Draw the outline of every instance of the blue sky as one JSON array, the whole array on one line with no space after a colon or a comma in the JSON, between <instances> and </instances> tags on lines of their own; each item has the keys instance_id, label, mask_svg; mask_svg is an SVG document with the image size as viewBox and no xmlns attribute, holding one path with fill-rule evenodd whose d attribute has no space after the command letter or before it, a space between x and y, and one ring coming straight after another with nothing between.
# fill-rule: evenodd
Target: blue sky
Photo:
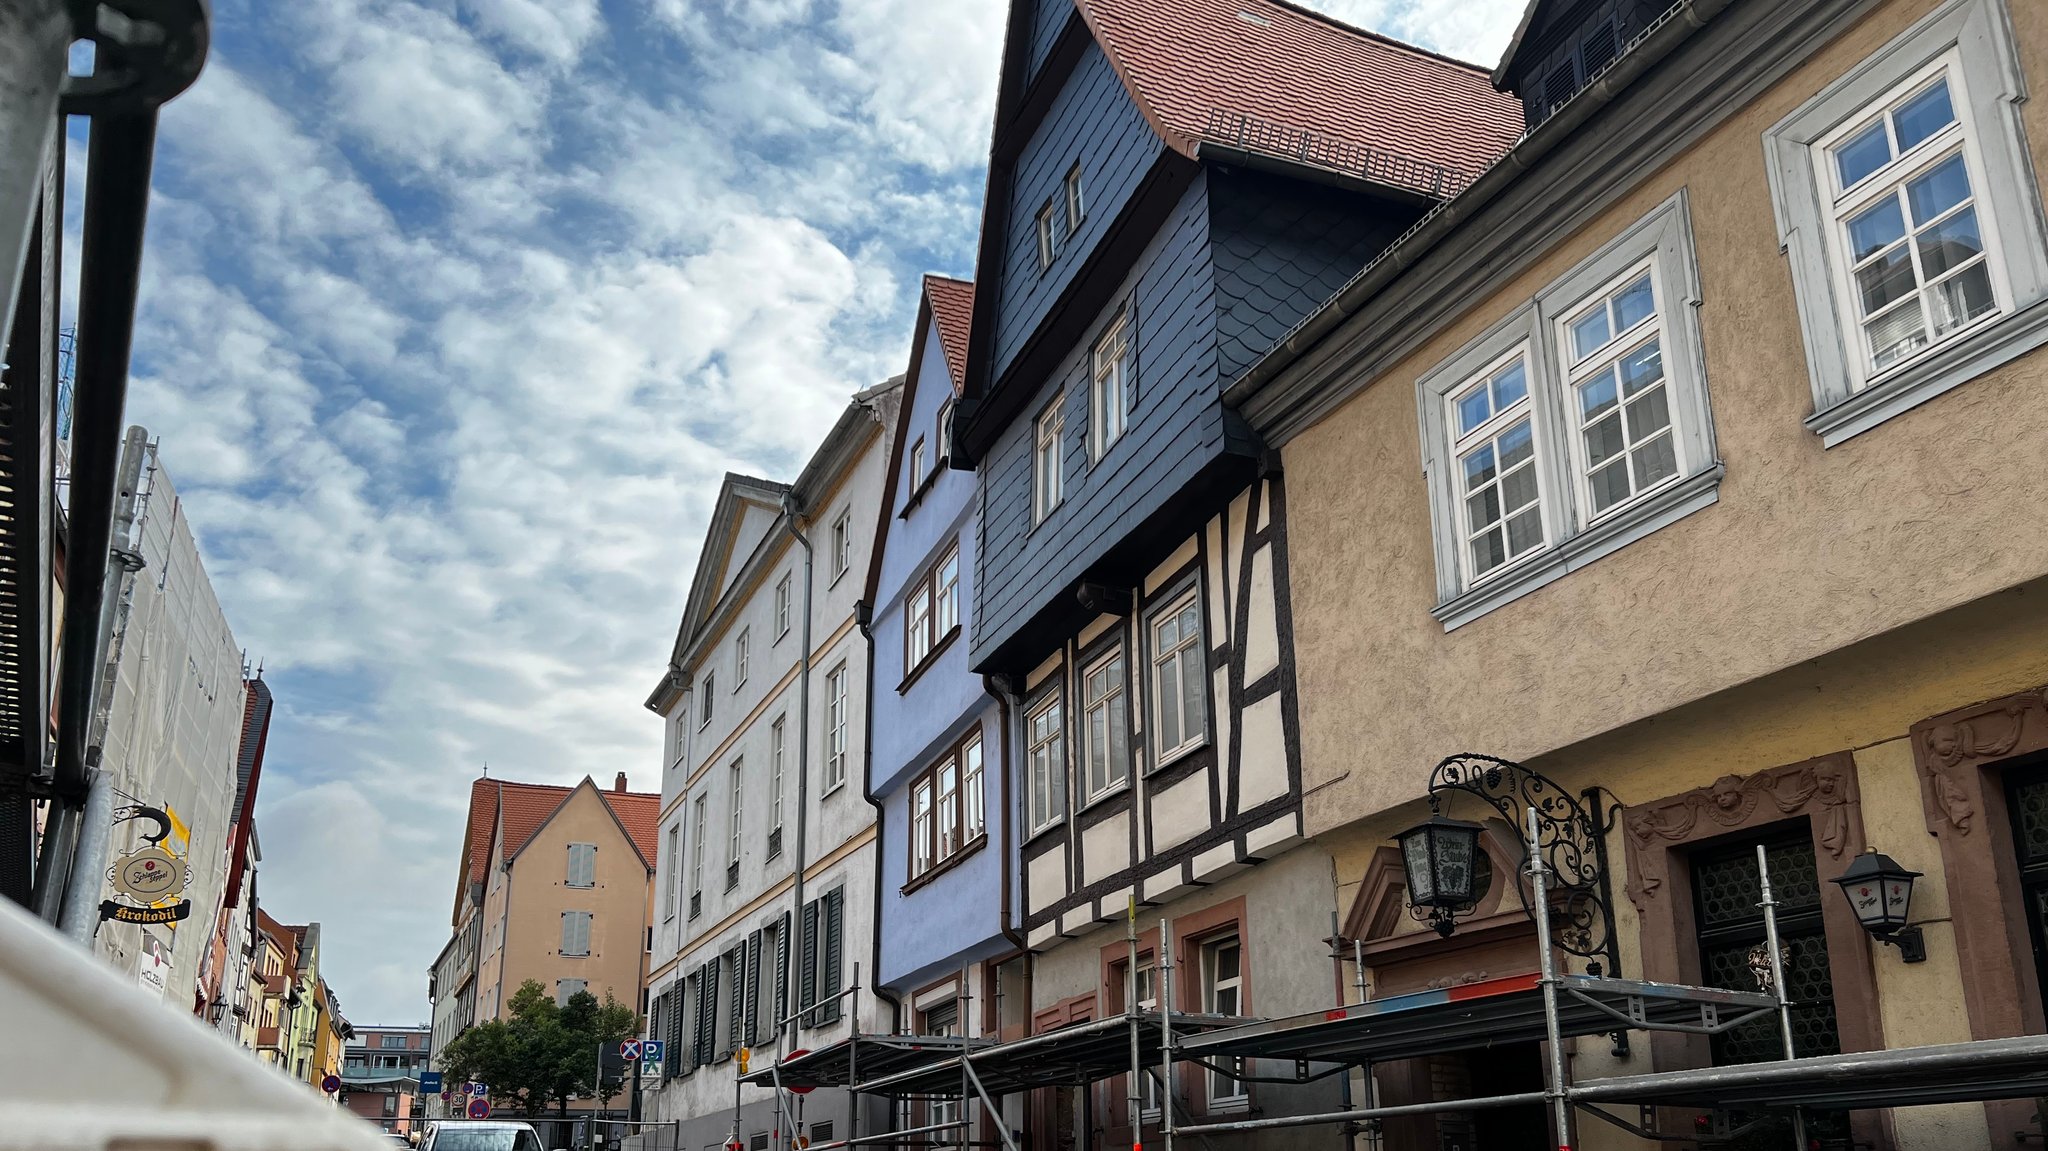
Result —
<instances>
[{"instance_id":1,"label":"blue sky","mask_svg":"<svg viewBox=\"0 0 2048 1151\"><path fill-rule=\"evenodd\" d=\"M851 392L904 368L920 273L971 274L1003 9L994 0L215 0L215 49L201 80L163 112L130 414L159 436L228 618L279 699L258 809L263 901L282 920L324 922L323 963L350 1019L363 1024L425 1020L425 971L447 936L468 783L488 761L493 775L554 783L627 772L637 790L658 786L660 725L640 705L661 672L719 477L728 469L790 477ZM1309 6L1468 59L1492 63L1511 32L1521 0L1309 0Z\"/></svg>"}]
</instances>

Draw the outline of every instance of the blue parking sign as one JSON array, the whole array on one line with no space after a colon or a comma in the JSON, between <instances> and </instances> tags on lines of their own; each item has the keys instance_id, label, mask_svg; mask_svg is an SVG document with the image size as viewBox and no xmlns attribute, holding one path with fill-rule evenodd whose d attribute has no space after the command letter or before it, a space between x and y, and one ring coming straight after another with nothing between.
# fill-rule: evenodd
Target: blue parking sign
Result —
<instances>
[{"instance_id":1,"label":"blue parking sign","mask_svg":"<svg viewBox=\"0 0 2048 1151\"><path fill-rule=\"evenodd\" d=\"M648 1062L660 1063L663 1059L665 1043L660 1040L644 1040L641 1045L642 1058Z\"/></svg>"},{"instance_id":2,"label":"blue parking sign","mask_svg":"<svg viewBox=\"0 0 2048 1151\"><path fill-rule=\"evenodd\" d=\"M435 1071L422 1071L419 1077L421 1091L425 1093L437 1093L443 1089L443 1076L441 1072Z\"/></svg>"}]
</instances>

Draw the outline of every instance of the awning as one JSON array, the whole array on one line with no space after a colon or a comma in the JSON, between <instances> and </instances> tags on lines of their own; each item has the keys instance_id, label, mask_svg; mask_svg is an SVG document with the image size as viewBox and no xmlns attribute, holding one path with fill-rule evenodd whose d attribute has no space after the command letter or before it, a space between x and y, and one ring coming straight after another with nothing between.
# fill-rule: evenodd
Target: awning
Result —
<instances>
[{"instance_id":1,"label":"awning","mask_svg":"<svg viewBox=\"0 0 2048 1151\"><path fill-rule=\"evenodd\" d=\"M1286 1018L1249 1023L1176 1042L1177 1050L1195 1058L1244 1057L1359 1063L1541 1040L1545 1036L1544 1004L1536 973L1396 996ZM1774 998L1758 993L1567 974L1561 980L1559 1006L1561 1033L1568 1037L1596 1034L1630 1027L1715 1033L1776 1007Z\"/></svg>"},{"instance_id":2,"label":"awning","mask_svg":"<svg viewBox=\"0 0 2048 1151\"><path fill-rule=\"evenodd\" d=\"M870 1076L863 1061L858 1089L865 1093L893 1097L974 1095L963 1069L963 1059L991 1097L1049 1087L1081 1086L1128 1073L1131 1069L1130 1016L1121 1015L956 1053L890 1074ZM1183 1038L1246 1022L1241 1017L1175 1013L1172 1017L1176 1046ZM1159 1066L1161 1051L1160 1013L1156 1011L1138 1011L1139 1059L1148 1067Z\"/></svg>"},{"instance_id":3,"label":"awning","mask_svg":"<svg viewBox=\"0 0 2048 1151\"><path fill-rule=\"evenodd\" d=\"M1955 1102L2048 1096L2048 1036L2032 1036L1894 1049L1591 1080L1576 1085L1571 1091L1575 1102L1693 1107L1703 1110L1755 1110L1798 1107L1836 1109L1909 1107Z\"/></svg>"},{"instance_id":4,"label":"awning","mask_svg":"<svg viewBox=\"0 0 2048 1151\"><path fill-rule=\"evenodd\" d=\"M855 1084L856 1075L863 1080L892 1076L914 1067L959 1055L960 1051L992 1046L994 1040L951 1037L887 1035L857 1035L776 1063L764 1063L740 1079L745 1084L771 1088L778 1082L784 1087L847 1087Z\"/></svg>"}]
</instances>

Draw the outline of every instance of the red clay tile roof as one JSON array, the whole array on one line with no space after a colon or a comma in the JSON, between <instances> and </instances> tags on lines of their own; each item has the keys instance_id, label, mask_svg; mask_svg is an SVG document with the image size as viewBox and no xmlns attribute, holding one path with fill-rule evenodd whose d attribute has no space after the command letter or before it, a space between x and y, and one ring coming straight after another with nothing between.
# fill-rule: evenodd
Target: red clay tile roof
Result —
<instances>
[{"instance_id":1,"label":"red clay tile roof","mask_svg":"<svg viewBox=\"0 0 2048 1151\"><path fill-rule=\"evenodd\" d=\"M1215 113L1254 116L1282 129L1304 130L1475 175L1508 149L1523 130L1520 102L1494 89L1485 68L1441 57L1274 0L1076 0L1082 15L1147 118L1170 146L1192 158Z\"/></svg>"},{"instance_id":2,"label":"red clay tile roof","mask_svg":"<svg viewBox=\"0 0 2048 1151\"><path fill-rule=\"evenodd\" d=\"M650 867L654 866L657 858L658 824L662 798L657 794L607 791L601 790L600 794L612 809Z\"/></svg>"},{"instance_id":3,"label":"red clay tile roof","mask_svg":"<svg viewBox=\"0 0 2048 1151\"><path fill-rule=\"evenodd\" d=\"M963 388L974 294L973 282L929 274L924 277L924 287L941 340L943 354L948 365L955 394L960 394Z\"/></svg>"},{"instance_id":4,"label":"red clay tile roof","mask_svg":"<svg viewBox=\"0 0 2048 1151\"><path fill-rule=\"evenodd\" d=\"M469 818L468 882L483 882L499 803L503 805L504 837L500 853L500 861L512 858L572 793L572 787L524 783L486 778L473 781ZM598 787L597 792L610 807L651 866L655 860L660 799L658 794L609 791Z\"/></svg>"}]
</instances>

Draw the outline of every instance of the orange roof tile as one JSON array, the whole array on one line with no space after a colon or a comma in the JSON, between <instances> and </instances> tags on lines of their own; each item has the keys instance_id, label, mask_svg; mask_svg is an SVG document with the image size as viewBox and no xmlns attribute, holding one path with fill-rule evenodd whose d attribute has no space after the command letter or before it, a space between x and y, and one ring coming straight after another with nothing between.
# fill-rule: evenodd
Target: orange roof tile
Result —
<instances>
[{"instance_id":1,"label":"orange roof tile","mask_svg":"<svg viewBox=\"0 0 2048 1151\"><path fill-rule=\"evenodd\" d=\"M954 393L959 394L963 388L974 294L973 282L929 274L924 277L924 286L949 370Z\"/></svg>"},{"instance_id":2,"label":"orange roof tile","mask_svg":"<svg viewBox=\"0 0 2048 1151\"><path fill-rule=\"evenodd\" d=\"M612 809L650 867L655 866L657 855L659 814L661 809L661 798L659 794L607 791L600 790L600 794Z\"/></svg>"},{"instance_id":3,"label":"orange roof tile","mask_svg":"<svg viewBox=\"0 0 2048 1151\"><path fill-rule=\"evenodd\" d=\"M1494 89L1485 67L1457 62L1274 0L1076 0L1082 14L1149 121L1170 146L1192 158L1216 113L1254 116L1282 129L1300 130L1443 166L1472 177L1507 150L1523 130L1520 102Z\"/></svg>"},{"instance_id":4,"label":"orange roof tile","mask_svg":"<svg viewBox=\"0 0 2048 1151\"><path fill-rule=\"evenodd\" d=\"M468 882L483 882L500 804L503 809L504 836L500 848L500 861L512 859L563 804L575 788L495 779L478 779L472 785L468 835ZM661 797L653 793L617 792L596 788L651 867L656 857L657 831Z\"/></svg>"}]
</instances>

